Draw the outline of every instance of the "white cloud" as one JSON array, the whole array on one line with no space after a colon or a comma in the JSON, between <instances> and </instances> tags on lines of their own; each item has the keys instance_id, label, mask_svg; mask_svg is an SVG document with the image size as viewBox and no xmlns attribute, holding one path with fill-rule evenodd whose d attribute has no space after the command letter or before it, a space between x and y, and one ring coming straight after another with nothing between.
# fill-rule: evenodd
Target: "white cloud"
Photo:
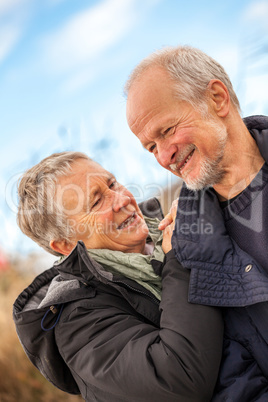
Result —
<instances>
[{"instance_id":1,"label":"white cloud","mask_svg":"<svg viewBox=\"0 0 268 402\"><path fill-rule=\"evenodd\" d=\"M21 5L21 4L25 2L25 0L0 0L0 16L7 13L11 11L16 7Z\"/></svg>"},{"instance_id":2,"label":"white cloud","mask_svg":"<svg viewBox=\"0 0 268 402\"><path fill-rule=\"evenodd\" d=\"M252 114L256 113L263 114L267 113L267 102L268 84L267 75L259 75L257 76L253 76L248 78L246 82L246 87L245 102L246 114L248 111L248 104L251 110L250 113Z\"/></svg>"},{"instance_id":3,"label":"white cloud","mask_svg":"<svg viewBox=\"0 0 268 402\"><path fill-rule=\"evenodd\" d=\"M213 52L213 58L219 62L224 68L231 79L231 81L233 81L237 73L238 66L239 62L239 50L237 46L229 46L227 47L221 47L217 50ZM212 55L212 50L211 53Z\"/></svg>"},{"instance_id":4,"label":"white cloud","mask_svg":"<svg viewBox=\"0 0 268 402\"><path fill-rule=\"evenodd\" d=\"M19 26L16 24L8 24L4 26L0 26L0 63L6 58L13 48L19 39L21 34L21 30Z\"/></svg>"},{"instance_id":5,"label":"white cloud","mask_svg":"<svg viewBox=\"0 0 268 402\"><path fill-rule=\"evenodd\" d=\"M262 0L258 1L253 1L245 11L244 16L244 20L247 22L254 22L259 23L261 24L263 28L267 30L268 26L267 24L268 16L268 1L266 0Z\"/></svg>"},{"instance_id":6,"label":"white cloud","mask_svg":"<svg viewBox=\"0 0 268 402\"><path fill-rule=\"evenodd\" d=\"M95 6L81 12L74 16L58 30L43 39L43 50L44 58L50 65L50 69L58 72L68 70L93 60L104 51L121 39L129 30L133 25L135 18L134 0L105 0Z\"/></svg>"},{"instance_id":7,"label":"white cloud","mask_svg":"<svg viewBox=\"0 0 268 402\"><path fill-rule=\"evenodd\" d=\"M30 4L33 0L0 0L0 63L5 59L14 48L20 39L22 35L24 30L25 24L29 15L30 8L25 6Z\"/></svg>"},{"instance_id":8,"label":"white cloud","mask_svg":"<svg viewBox=\"0 0 268 402\"><path fill-rule=\"evenodd\" d=\"M73 75L66 81L63 84L61 89L64 94L70 94L82 88L84 88L92 82L96 76L96 71L93 71L89 68L87 68L83 70L80 70Z\"/></svg>"},{"instance_id":9,"label":"white cloud","mask_svg":"<svg viewBox=\"0 0 268 402\"><path fill-rule=\"evenodd\" d=\"M50 6L55 6L66 1L67 0L47 0L47 5Z\"/></svg>"}]
</instances>

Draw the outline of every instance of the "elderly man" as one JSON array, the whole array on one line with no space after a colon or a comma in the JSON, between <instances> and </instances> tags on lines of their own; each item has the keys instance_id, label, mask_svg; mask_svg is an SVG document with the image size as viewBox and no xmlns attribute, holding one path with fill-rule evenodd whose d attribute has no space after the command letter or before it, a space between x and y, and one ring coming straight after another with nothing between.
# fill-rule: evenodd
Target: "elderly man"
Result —
<instances>
[{"instance_id":1,"label":"elderly man","mask_svg":"<svg viewBox=\"0 0 268 402\"><path fill-rule=\"evenodd\" d=\"M215 307L196 305L188 303L189 272L178 263L171 248L171 235L168 230L163 233L157 228L162 215L158 201L154 198L142 204L140 209L131 193L116 180L115 176L90 159L84 154L77 152L63 152L46 158L23 175L19 185L19 199L18 222L23 232L48 251L62 258L54 266L37 277L31 285L20 294L14 305L14 318L18 334L28 356L46 378L62 390L72 393L81 393L86 401L119 402L207 402L211 398L216 380L221 356L223 326L221 312ZM159 274L153 271L154 265Z\"/></svg>"},{"instance_id":2,"label":"elderly man","mask_svg":"<svg viewBox=\"0 0 268 402\"><path fill-rule=\"evenodd\" d=\"M165 48L149 56L135 68L126 85L127 101L127 117L130 128L145 148L155 156L160 165L183 179L184 183L180 196L172 243L177 259L186 267L191 269L189 296L190 302L230 307L225 309L226 327L226 346L215 400L246 401L263 401L268 399L268 250L268 210L265 205L268 200L268 117L256 116L241 119L238 100L228 76L221 65L200 50L186 47ZM161 227L172 221L168 217Z\"/></svg>"}]
</instances>

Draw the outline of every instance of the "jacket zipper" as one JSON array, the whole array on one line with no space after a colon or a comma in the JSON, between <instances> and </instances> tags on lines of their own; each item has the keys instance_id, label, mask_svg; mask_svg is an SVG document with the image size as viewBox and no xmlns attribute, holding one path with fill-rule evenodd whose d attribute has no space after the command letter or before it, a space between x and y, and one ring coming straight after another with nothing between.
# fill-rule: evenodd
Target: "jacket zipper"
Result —
<instances>
[{"instance_id":1,"label":"jacket zipper","mask_svg":"<svg viewBox=\"0 0 268 402\"><path fill-rule=\"evenodd\" d=\"M149 298L157 305L159 305L159 300L153 295L149 293L145 292L144 292L133 287L123 281L113 279L113 280L109 282L116 283L120 283L132 290L136 291L136 292L141 294ZM82 258L86 266L88 266L88 262L90 261L85 260L84 254L83 256L82 254ZM97 273L101 276L100 272ZM89 256L86 253L87 257Z\"/></svg>"},{"instance_id":2,"label":"jacket zipper","mask_svg":"<svg viewBox=\"0 0 268 402\"><path fill-rule=\"evenodd\" d=\"M159 305L159 301L155 296L150 294L151 293L144 292L133 287L123 281L117 280L112 280L112 282L116 283L120 283L132 290L145 296L149 298L157 305Z\"/></svg>"}]
</instances>

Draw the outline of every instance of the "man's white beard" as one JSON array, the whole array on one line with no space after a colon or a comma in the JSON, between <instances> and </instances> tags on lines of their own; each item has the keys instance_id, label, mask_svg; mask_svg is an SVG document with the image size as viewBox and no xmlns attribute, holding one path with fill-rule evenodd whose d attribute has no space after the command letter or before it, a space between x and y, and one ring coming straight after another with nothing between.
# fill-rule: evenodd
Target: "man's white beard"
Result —
<instances>
[{"instance_id":1,"label":"man's white beard","mask_svg":"<svg viewBox=\"0 0 268 402\"><path fill-rule=\"evenodd\" d=\"M225 169L221 166L221 162L224 156L225 148L228 136L227 131L225 126L219 126L219 123L214 121L210 121L211 126L218 132L218 151L213 159L207 158L201 162L200 169L198 177L190 179L186 172L185 179L182 174L182 179L184 180L187 187L191 190L196 191L200 190L204 188L212 187L221 181L225 174Z\"/></svg>"}]
</instances>

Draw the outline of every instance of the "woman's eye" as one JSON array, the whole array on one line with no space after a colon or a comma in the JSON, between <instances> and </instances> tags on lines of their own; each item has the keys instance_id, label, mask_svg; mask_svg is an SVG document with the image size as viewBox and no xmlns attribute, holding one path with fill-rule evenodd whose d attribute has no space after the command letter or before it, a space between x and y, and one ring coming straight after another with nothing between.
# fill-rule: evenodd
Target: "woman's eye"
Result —
<instances>
[{"instance_id":1,"label":"woman's eye","mask_svg":"<svg viewBox=\"0 0 268 402\"><path fill-rule=\"evenodd\" d=\"M96 207L99 203L101 199L100 198L96 200L92 206L92 208Z\"/></svg>"}]
</instances>

